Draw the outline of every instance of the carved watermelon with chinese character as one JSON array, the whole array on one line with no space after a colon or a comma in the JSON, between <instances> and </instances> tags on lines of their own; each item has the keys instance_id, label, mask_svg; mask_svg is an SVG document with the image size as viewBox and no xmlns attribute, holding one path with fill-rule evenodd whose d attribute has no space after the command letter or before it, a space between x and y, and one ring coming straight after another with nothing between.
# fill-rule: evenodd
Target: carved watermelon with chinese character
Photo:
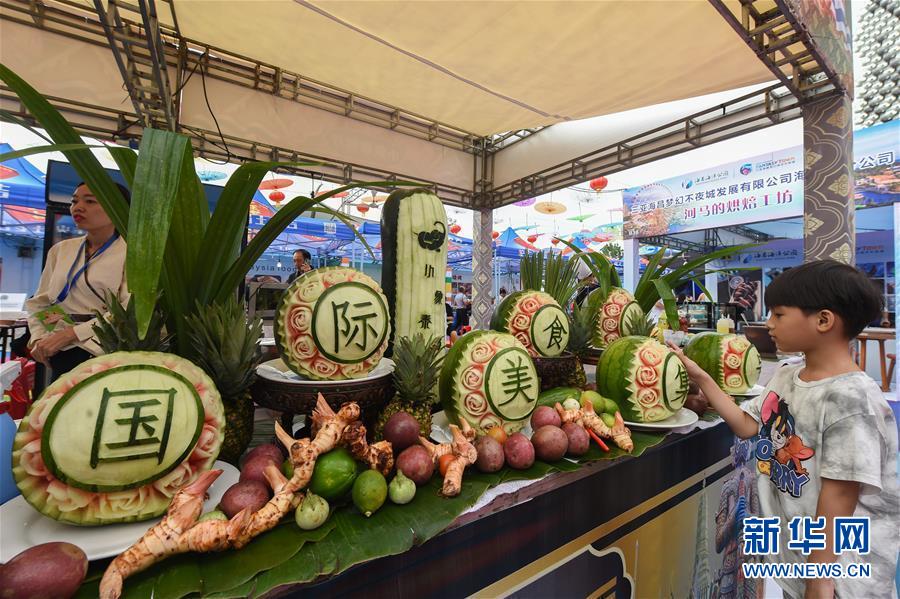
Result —
<instances>
[{"instance_id":1,"label":"carved watermelon with chinese character","mask_svg":"<svg viewBox=\"0 0 900 599\"><path fill-rule=\"evenodd\" d=\"M570 323L568 317L553 297L541 291L525 290L510 294L498 305L491 322L491 328L497 331L510 333L521 342L532 357L547 357L558 356L566 349L569 337Z\"/></svg>"},{"instance_id":2,"label":"carved watermelon with chinese character","mask_svg":"<svg viewBox=\"0 0 900 599\"><path fill-rule=\"evenodd\" d=\"M275 337L282 359L291 370L304 377L316 380L343 380L363 377L377 366L387 347L391 327L386 299L377 283L365 274L346 267L330 267L311 271L298 277L284 293L275 318Z\"/></svg>"},{"instance_id":3,"label":"carved watermelon with chinese character","mask_svg":"<svg viewBox=\"0 0 900 599\"><path fill-rule=\"evenodd\" d=\"M165 511L176 491L213 466L223 440L224 412L220 397L211 379L193 363L172 354L150 352L119 352L90 359L51 384L21 422L13 444L13 475L24 498L43 514L60 521L87 526L149 519Z\"/></svg>"},{"instance_id":4,"label":"carved watermelon with chinese character","mask_svg":"<svg viewBox=\"0 0 900 599\"><path fill-rule=\"evenodd\" d=\"M509 434L522 429L536 406L540 385L535 366L525 346L512 335L493 331L478 330L465 334L454 344L445 359L441 372L439 387L440 397L448 419L456 423L466 419L477 431L483 432L494 426L502 426Z\"/></svg>"}]
</instances>

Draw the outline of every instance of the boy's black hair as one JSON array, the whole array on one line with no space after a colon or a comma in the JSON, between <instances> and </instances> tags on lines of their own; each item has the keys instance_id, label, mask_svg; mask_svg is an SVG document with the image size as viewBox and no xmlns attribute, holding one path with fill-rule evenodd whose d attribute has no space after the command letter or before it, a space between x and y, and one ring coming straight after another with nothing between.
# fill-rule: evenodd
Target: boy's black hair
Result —
<instances>
[{"instance_id":1,"label":"boy's black hair","mask_svg":"<svg viewBox=\"0 0 900 599\"><path fill-rule=\"evenodd\" d=\"M880 316L884 305L882 293L866 275L855 267L833 260L822 260L804 264L786 271L774 279L765 289L765 305L770 308L779 306L800 308L807 316L825 308L839 316L843 324L843 332L848 339L853 339L871 322Z\"/></svg>"},{"instance_id":2,"label":"boy's black hair","mask_svg":"<svg viewBox=\"0 0 900 599\"><path fill-rule=\"evenodd\" d=\"M115 182L114 183L117 187L128 205L130 206L131 196L130 192L127 187L119 183ZM76 185L74 189L86 184L83 180Z\"/></svg>"}]
</instances>

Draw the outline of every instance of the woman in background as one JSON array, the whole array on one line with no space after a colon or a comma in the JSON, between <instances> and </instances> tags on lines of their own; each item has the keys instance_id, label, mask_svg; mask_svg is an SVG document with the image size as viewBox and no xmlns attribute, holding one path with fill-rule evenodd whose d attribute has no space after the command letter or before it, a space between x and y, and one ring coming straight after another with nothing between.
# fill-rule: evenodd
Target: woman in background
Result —
<instances>
[{"instance_id":1,"label":"woman in background","mask_svg":"<svg viewBox=\"0 0 900 599\"><path fill-rule=\"evenodd\" d=\"M38 288L32 297L25 302L31 339L29 345L32 357L51 369L51 382L88 359L103 352L94 338L95 311L105 312L107 292L115 295L123 304L127 304L129 295L125 276L126 245L101 205L85 184L81 183L75 189L70 207L70 212L77 226L86 236L60 241L49 250ZM118 185L124 199L130 202L130 194L124 186Z\"/></svg>"}]
</instances>

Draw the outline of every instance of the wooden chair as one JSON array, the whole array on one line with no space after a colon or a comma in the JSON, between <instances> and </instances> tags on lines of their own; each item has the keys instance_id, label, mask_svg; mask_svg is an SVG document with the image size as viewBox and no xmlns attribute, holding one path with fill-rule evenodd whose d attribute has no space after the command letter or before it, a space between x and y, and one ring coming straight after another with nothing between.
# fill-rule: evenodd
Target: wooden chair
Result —
<instances>
[{"instance_id":1,"label":"wooden chair","mask_svg":"<svg viewBox=\"0 0 900 599\"><path fill-rule=\"evenodd\" d=\"M889 362L887 378L887 384L889 388L893 379L894 372L896 360L896 355L892 353L887 353L886 356L888 358Z\"/></svg>"}]
</instances>

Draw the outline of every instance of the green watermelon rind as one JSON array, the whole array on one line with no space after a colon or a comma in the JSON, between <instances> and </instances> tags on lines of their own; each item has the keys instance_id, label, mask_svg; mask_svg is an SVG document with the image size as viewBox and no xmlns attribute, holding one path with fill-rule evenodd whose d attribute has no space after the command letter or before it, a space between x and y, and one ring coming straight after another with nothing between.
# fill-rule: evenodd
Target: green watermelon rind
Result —
<instances>
[{"instance_id":1,"label":"green watermelon rind","mask_svg":"<svg viewBox=\"0 0 900 599\"><path fill-rule=\"evenodd\" d=\"M622 306L621 304L622 309L617 318L618 322L618 338L612 342L627 336L631 336L630 332L627 328L627 318L628 314L636 309L640 311L640 315L644 315L643 311L635 300L633 295L626 289L619 287L612 287L604 300L599 304L597 317L596 326L591 336L591 344L598 349L605 350L609 344L604 339L607 333L602 327L604 318L603 309L608 302L613 294L624 293L630 300ZM600 293L600 289L596 289L591 295ZM586 303L590 306L590 296Z\"/></svg>"},{"instance_id":2,"label":"green watermelon rind","mask_svg":"<svg viewBox=\"0 0 900 599\"><path fill-rule=\"evenodd\" d=\"M529 292L526 290L522 290L511 293L504 298L497 307L494 312L490 324L490 329L499 332L506 333L510 333L509 321L514 310L520 298Z\"/></svg>"},{"instance_id":3,"label":"green watermelon rind","mask_svg":"<svg viewBox=\"0 0 900 599\"><path fill-rule=\"evenodd\" d=\"M568 341L568 334L561 344L560 350L552 353L547 353L541 350L541 346L533 341L542 332L536 332L534 328L537 322L539 314L543 311L549 309L559 311L568 322L568 317L559 305L554 300L554 303L541 306L534 314L531 321L529 333L536 353L543 357L554 357L560 355L565 351Z\"/></svg>"},{"instance_id":4,"label":"green watermelon rind","mask_svg":"<svg viewBox=\"0 0 900 599\"><path fill-rule=\"evenodd\" d=\"M217 435L212 454L204 459L206 463L197 469L197 474L212 467L218 455L224 436L225 420L224 407L213 381L197 365L176 355L153 352L138 351L134 352L118 352L97 357L87 361L46 388L39 399L32 403L20 424L13 444L12 459L14 479L25 501L43 515L70 525L89 527L143 521L155 518L166 511L171 501L171 497L164 497L156 493L151 501L143 503L141 511L115 517L109 516L103 517L87 512L84 507L65 511L60 510L45 489L38 486L43 477L29 474L19 462L25 445L23 438L32 427L30 422L36 409L42 401L55 395L63 396L56 390L67 384L68 379L79 374L81 369L90 367L92 362L101 364L128 356L129 360L142 359L147 363L165 365L173 360L178 364L185 364L192 375L196 375L204 388L208 390L203 399L204 422L209 421L210 414L215 422ZM192 476L185 484L192 482L197 476Z\"/></svg>"},{"instance_id":5,"label":"green watermelon rind","mask_svg":"<svg viewBox=\"0 0 900 599\"><path fill-rule=\"evenodd\" d=\"M468 333L459 338L451 347L444 360L439 379L439 397L446 415L451 423L459 425L461 421L461 416L454 392L456 379L464 368L462 358L469 346L481 338L495 334L495 331L481 330L476 330Z\"/></svg>"},{"instance_id":6,"label":"green watermelon rind","mask_svg":"<svg viewBox=\"0 0 900 599\"><path fill-rule=\"evenodd\" d=\"M123 365L93 374L78 383L64 394L54 405L46 419L41 436L48 441L41 444L41 454L46 468L60 481L71 486L92 492L114 492L138 488L161 478L182 464L185 459L192 453L203 427L205 410L199 395L191 382L185 376L157 365ZM84 387L100 378L129 371L139 371L151 370L161 372L180 381L190 390L197 405L198 415L197 424L189 444L179 457L167 468L158 472L154 476L125 485L101 485L84 483L61 471L53 457L49 442L48 431L52 428L61 409L69 401Z\"/></svg>"},{"instance_id":7,"label":"green watermelon rind","mask_svg":"<svg viewBox=\"0 0 900 599\"><path fill-rule=\"evenodd\" d=\"M759 371L752 375L746 371L749 361L745 355L741 365L741 374L744 380L744 385L740 387L730 387L726 385L724 378L724 349L730 341L742 336L734 334L709 331L698 334L692 338L684 348L684 355L692 360L713 378L720 389L727 393L743 393L753 387L758 379ZM758 361L758 350L750 343L746 352L756 352Z\"/></svg>"},{"instance_id":8,"label":"green watermelon rind","mask_svg":"<svg viewBox=\"0 0 900 599\"><path fill-rule=\"evenodd\" d=\"M595 379L597 390L600 394L611 399L618 405L624 420L631 422L646 422L643 412L634 397L635 358L639 349L647 342L652 342L665 350L660 372L660 382L664 385L670 358L676 358L667 348L651 338L638 336L626 336L618 339L609 344L601 356L597 367ZM664 408L674 415L682 407L687 395L687 386L686 372L682 366L679 375L679 397L669 397L668 389L660 389L660 399ZM617 363L622 365L618 369L614 368ZM677 409L672 409L677 404L682 403Z\"/></svg>"}]
</instances>

